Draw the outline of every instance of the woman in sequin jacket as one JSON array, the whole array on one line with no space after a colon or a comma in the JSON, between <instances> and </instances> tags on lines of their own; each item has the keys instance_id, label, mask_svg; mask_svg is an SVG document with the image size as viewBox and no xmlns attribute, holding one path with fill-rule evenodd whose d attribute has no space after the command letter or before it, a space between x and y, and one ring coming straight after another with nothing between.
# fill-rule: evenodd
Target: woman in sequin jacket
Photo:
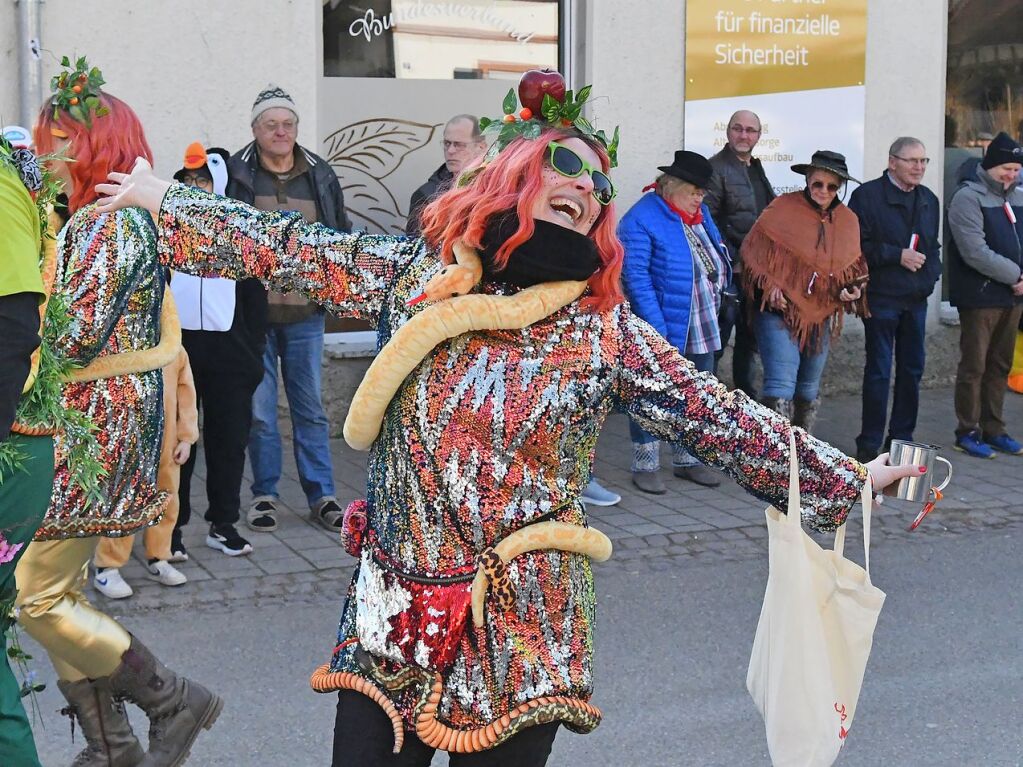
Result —
<instances>
[{"instance_id":1,"label":"woman in sequin jacket","mask_svg":"<svg viewBox=\"0 0 1023 767\"><path fill-rule=\"evenodd\" d=\"M94 488L76 482L74 438L58 427L53 437L54 469L52 496L42 525L17 567L19 622L45 648L59 677L57 685L69 704L67 712L79 721L88 745L75 764L134 765L147 758L128 721L122 700L132 701L144 710L152 724L147 764L179 764L201 728L212 726L223 704L217 696L169 670L115 620L92 607L82 591L99 536L128 535L159 520L168 496L155 488L163 427L163 392L161 368L180 351L180 335L172 305L163 304L164 280L158 265L154 224L146 211L133 207L112 213L96 210L94 181L119 168L127 168L139 154L151 156L140 122L128 105L96 87L83 59L79 71L59 77L78 84L83 99L95 97L97 108L73 115L54 102L44 105L35 128L36 143L42 153L57 155L46 162L68 192L71 218L57 238L55 290L69 300L70 330L57 341L59 354L76 366L60 389L60 405L87 414L97 430L94 459L104 470Z\"/></svg>"},{"instance_id":2,"label":"woman in sequin jacket","mask_svg":"<svg viewBox=\"0 0 1023 767\"><path fill-rule=\"evenodd\" d=\"M544 765L559 722L584 733L599 723L599 712L591 704L595 596L589 558L568 546L514 547L506 562L501 543L551 523L594 537L578 495L587 482L592 452L605 417L617 405L657 438L682 443L702 461L725 471L758 498L785 509L790 425L782 417L699 372L618 297L621 248L613 234L613 207L597 205L589 172L570 179L551 169L550 145L568 147L593 168L610 167L603 145L569 129L547 129L536 140L516 139L465 186L450 191L426 209L423 239L338 233L288 213L258 211L246 205L161 181L141 161L130 176L115 175L98 189L113 196L101 203L105 210L138 204L158 214L160 260L174 269L233 277L256 276L277 290L302 292L331 311L377 323L381 356L428 312L453 304L484 307L537 294L520 279L534 271L540 289L563 290L546 270L578 267L577 236L588 239L600 262L574 296L523 327L463 318L462 329L432 345L390 395L370 451L367 503L349 511L350 522L364 512L366 524L349 530L360 564L349 588L331 663L313 678L318 691L341 689L335 733L335 764L389 764L392 731L404 765L428 765L434 748L466 754L457 764ZM795 431L805 519L817 531L840 526L868 476L868 468L799 430ZM431 309L414 300L467 249L483 259L483 278L469 296L435 301ZM482 560L496 569L480 624L470 618L462 595ZM879 463L868 467L878 488L907 473ZM453 308L445 316L453 328L463 313ZM366 711L371 699L389 714Z\"/></svg>"}]
</instances>

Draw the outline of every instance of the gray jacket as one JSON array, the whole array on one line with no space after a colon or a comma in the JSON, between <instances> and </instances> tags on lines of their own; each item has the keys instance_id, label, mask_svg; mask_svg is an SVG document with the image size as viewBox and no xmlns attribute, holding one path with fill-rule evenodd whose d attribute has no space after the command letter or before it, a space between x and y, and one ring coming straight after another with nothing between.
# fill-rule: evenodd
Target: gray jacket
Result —
<instances>
[{"instance_id":1,"label":"gray jacket","mask_svg":"<svg viewBox=\"0 0 1023 767\"><path fill-rule=\"evenodd\" d=\"M950 299L954 305L965 308L1008 307L1023 302L1023 297L1014 296L1011 289L1023 272L1023 191L1017 185L1007 191L979 166L974 178L963 183L954 194L948 209L948 222L953 241L949 243ZM1011 209L1016 222L1012 222L1006 206Z\"/></svg>"},{"instance_id":2,"label":"gray jacket","mask_svg":"<svg viewBox=\"0 0 1023 767\"><path fill-rule=\"evenodd\" d=\"M705 201L715 222L724 236L733 256L733 263L737 260L742 242L761 212L757 208L752 183L755 179L766 186L766 204L774 199L775 195L759 160L753 158L748 169L727 144L722 150L709 159L714 171Z\"/></svg>"}]
</instances>

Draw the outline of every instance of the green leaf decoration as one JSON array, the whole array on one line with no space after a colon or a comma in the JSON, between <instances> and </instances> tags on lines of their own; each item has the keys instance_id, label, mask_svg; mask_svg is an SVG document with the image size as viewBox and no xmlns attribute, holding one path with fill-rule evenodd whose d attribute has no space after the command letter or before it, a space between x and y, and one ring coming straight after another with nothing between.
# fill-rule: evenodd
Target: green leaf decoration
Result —
<instances>
[{"instance_id":1,"label":"green leaf decoration","mask_svg":"<svg viewBox=\"0 0 1023 767\"><path fill-rule=\"evenodd\" d=\"M543 129L543 125L537 120L530 120L525 122L524 127L521 133L522 137L524 138L533 140L539 138Z\"/></svg>"},{"instance_id":2,"label":"green leaf decoration","mask_svg":"<svg viewBox=\"0 0 1023 767\"><path fill-rule=\"evenodd\" d=\"M580 116L575 121L575 127L588 136L592 136L594 133L593 125L585 118Z\"/></svg>"},{"instance_id":3,"label":"green leaf decoration","mask_svg":"<svg viewBox=\"0 0 1023 767\"><path fill-rule=\"evenodd\" d=\"M588 98L590 94L592 89L592 85L587 85L580 89L576 98L576 103L581 104L585 102Z\"/></svg>"},{"instance_id":4,"label":"green leaf decoration","mask_svg":"<svg viewBox=\"0 0 1023 767\"><path fill-rule=\"evenodd\" d=\"M498 137L498 142L502 144L506 144L518 137L520 129L517 122L503 124L503 126Z\"/></svg>"},{"instance_id":5,"label":"green leaf decoration","mask_svg":"<svg viewBox=\"0 0 1023 767\"><path fill-rule=\"evenodd\" d=\"M513 114L516 110L518 104L516 95L514 89L509 89L509 90L503 101L503 112L507 115Z\"/></svg>"},{"instance_id":6,"label":"green leaf decoration","mask_svg":"<svg viewBox=\"0 0 1023 767\"><path fill-rule=\"evenodd\" d=\"M109 108L105 106L100 106L96 111L96 116L104 116L109 114L110 112Z\"/></svg>"},{"instance_id":7,"label":"green leaf decoration","mask_svg":"<svg viewBox=\"0 0 1023 767\"><path fill-rule=\"evenodd\" d=\"M560 112L560 102L553 98L549 93L545 93L542 101L541 112L544 118L549 122L553 122L557 120Z\"/></svg>"},{"instance_id":8,"label":"green leaf decoration","mask_svg":"<svg viewBox=\"0 0 1023 767\"><path fill-rule=\"evenodd\" d=\"M71 65L69 59L66 55L61 58L61 66L68 67Z\"/></svg>"},{"instance_id":9,"label":"green leaf decoration","mask_svg":"<svg viewBox=\"0 0 1023 767\"><path fill-rule=\"evenodd\" d=\"M481 117L478 122L481 132L486 130L494 121L492 119L485 117Z\"/></svg>"}]
</instances>

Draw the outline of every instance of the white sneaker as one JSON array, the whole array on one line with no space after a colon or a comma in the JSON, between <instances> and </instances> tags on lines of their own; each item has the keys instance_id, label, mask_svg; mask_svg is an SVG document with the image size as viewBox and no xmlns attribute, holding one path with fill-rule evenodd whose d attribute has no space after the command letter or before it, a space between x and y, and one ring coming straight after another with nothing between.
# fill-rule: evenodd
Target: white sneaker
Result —
<instances>
[{"instance_id":1,"label":"white sneaker","mask_svg":"<svg viewBox=\"0 0 1023 767\"><path fill-rule=\"evenodd\" d=\"M165 586L178 586L187 582L187 577L167 561L158 560L147 565L147 576Z\"/></svg>"},{"instance_id":2,"label":"white sneaker","mask_svg":"<svg viewBox=\"0 0 1023 767\"><path fill-rule=\"evenodd\" d=\"M97 569L93 581L94 586L99 593L108 598L113 599L122 599L127 598L133 595L133 589L123 578L120 573L118 568L107 568L101 571Z\"/></svg>"}]
</instances>

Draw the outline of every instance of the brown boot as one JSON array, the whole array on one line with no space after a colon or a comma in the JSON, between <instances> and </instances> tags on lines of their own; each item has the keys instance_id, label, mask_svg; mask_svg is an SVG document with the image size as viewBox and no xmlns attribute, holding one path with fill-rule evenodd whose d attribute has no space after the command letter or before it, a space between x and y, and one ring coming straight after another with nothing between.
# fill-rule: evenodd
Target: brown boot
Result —
<instances>
[{"instance_id":1,"label":"brown boot","mask_svg":"<svg viewBox=\"0 0 1023 767\"><path fill-rule=\"evenodd\" d=\"M61 712L77 720L87 743L86 748L78 754L72 763L72 767L137 767L146 756L131 727L123 703L115 699L108 685L108 677L95 680L86 679L74 682L58 680L57 686L70 705Z\"/></svg>"},{"instance_id":2,"label":"brown boot","mask_svg":"<svg viewBox=\"0 0 1023 767\"><path fill-rule=\"evenodd\" d=\"M777 397L762 397L760 401L762 404L778 413L787 419L792 420L792 402L786 399Z\"/></svg>"},{"instance_id":3,"label":"brown boot","mask_svg":"<svg viewBox=\"0 0 1023 767\"><path fill-rule=\"evenodd\" d=\"M817 418L820 402L819 398L812 401L796 398L793 402L793 408L792 425L803 428L806 432L812 434L813 429Z\"/></svg>"},{"instance_id":4,"label":"brown boot","mask_svg":"<svg viewBox=\"0 0 1023 767\"><path fill-rule=\"evenodd\" d=\"M201 729L210 729L219 715L223 704L221 699L200 685L176 674L165 666L133 635L130 647L122 656L122 662L109 678L111 688L115 696L126 698L144 710L150 722L149 749L141 767L177 767L185 762L190 749Z\"/></svg>"}]
</instances>

